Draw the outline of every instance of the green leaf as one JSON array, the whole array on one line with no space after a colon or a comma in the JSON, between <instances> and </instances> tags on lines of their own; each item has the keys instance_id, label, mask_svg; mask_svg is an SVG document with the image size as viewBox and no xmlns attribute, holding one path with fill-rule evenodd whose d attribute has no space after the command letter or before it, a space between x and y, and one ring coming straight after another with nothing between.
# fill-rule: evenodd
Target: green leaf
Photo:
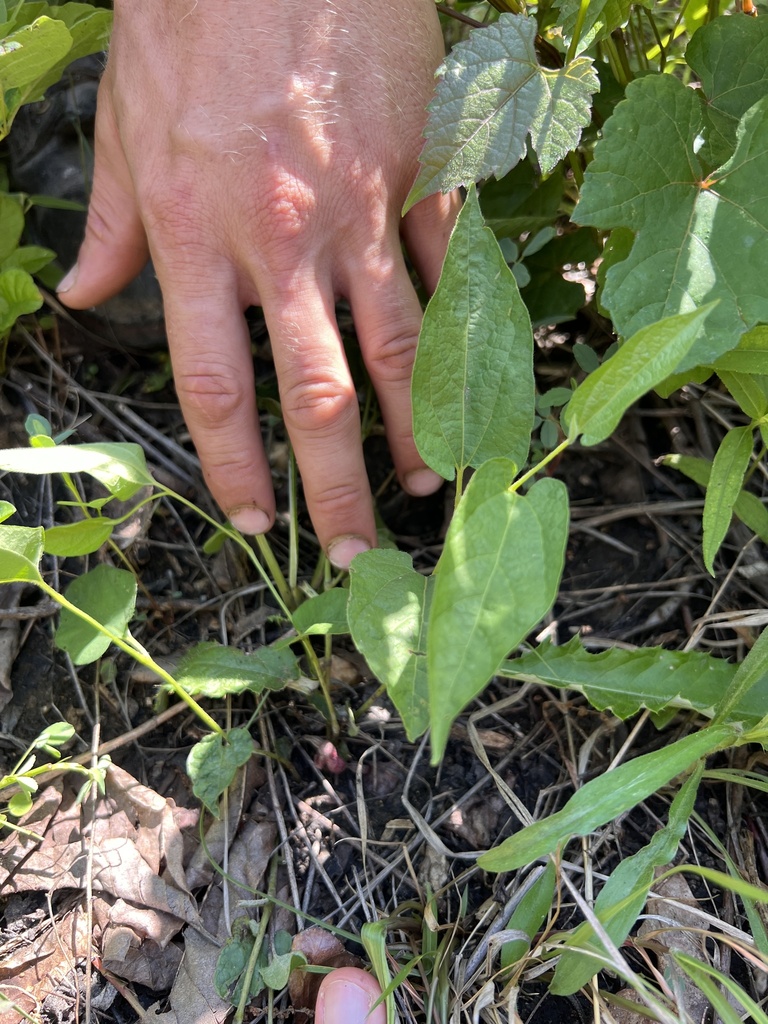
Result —
<instances>
[{"instance_id":1,"label":"green leaf","mask_svg":"<svg viewBox=\"0 0 768 1024\"><path fill-rule=\"evenodd\" d=\"M728 531L753 449L753 428L749 425L729 430L724 437L713 461L709 484L707 488L703 516L703 553L705 566L710 574L714 576L714 559Z\"/></svg>"},{"instance_id":2,"label":"green leaf","mask_svg":"<svg viewBox=\"0 0 768 1024\"><path fill-rule=\"evenodd\" d=\"M36 273L52 261L56 255L52 250L39 246L23 246L16 249L0 262L0 270L18 268L30 274Z\"/></svg>"},{"instance_id":3,"label":"green leaf","mask_svg":"<svg viewBox=\"0 0 768 1024\"><path fill-rule=\"evenodd\" d=\"M30 275L24 270L11 268L0 272L0 336L8 331L20 316L36 311L42 304L42 298Z\"/></svg>"},{"instance_id":4,"label":"green leaf","mask_svg":"<svg viewBox=\"0 0 768 1024\"><path fill-rule=\"evenodd\" d=\"M81 556L95 552L108 540L117 522L103 517L95 517L68 524L52 527L45 530L45 552L61 557Z\"/></svg>"},{"instance_id":5,"label":"green leaf","mask_svg":"<svg viewBox=\"0 0 768 1024\"><path fill-rule=\"evenodd\" d=\"M474 185L469 192L451 237L440 281L425 314L414 365L412 386L415 441L424 461L437 472L448 479L455 477L455 468L476 467L491 458L504 457L522 465L528 452L534 412L533 341L529 317L516 284L492 232L484 225Z\"/></svg>"},{"instance_id":6,"label":"green leaf","mask_svg":"<svg viewBox=\"0 0 768 1024\"><path fill-rule=\"evenodd\" d=\"M286 987L292 971L308 963L307 957L302 952L292 951L284 954L273 956L261 970L261 979L266 986L275 991L280 991Z\"/></svg>"},{"instance_id":7,"label":"green leaf","mask_svg":"<svg viewBox=\"0 0 768 1024\"><path fill-rule=\"evenodd\" d=\"M0 500L0 524L15 514L16 508L9 502L4 500Z\"/></svg>"},{"instance_id":8,"label":"green leaf","mask_svg":"<svg viewBox=\"0 0 768 1024\"><path fill-rule=\"evenodd\" d=\"M177 681L190 695L217 698L249 691L258 693L265 689L278 690L299 677L298 663L292 651L287 648L280 649L267 647L261 647L249 654L232 647L226 647L214 642L204 642L196 645L184 655L179 664L176 674Z\"/></svg>"},{"instance_id":9,"label":"green leaf","mask_svg":"<svg viewBox=\"0 0 768 1024\"><path fill-rule=\"evenodd\" d=\"M69 31L72 39L71 48L64 58L57 62L35 85L36 94L41 96L49 86L58 82L67 66L79 58L106 50L108 46L113 19L111 11L85 3L70 2L50 9L51 15L65 24Z\"/></svg>"},{"instance_id":10,"label":"green leaf","mask_svg":"<svg viewBox=\"0 0 768 1024\"><path fill-rule=\"evenodd\" d=\"M677 371L712 362L736 345L741 334L768 318L768 185L755 170L768 160L768 97L761 99L740 119L735 152L729 161L708 175L696 153L706 128L702 96L671 75L649 75L629 83L624 99L607 122L586 175L573 220L605 229L623 226L637 233L629 257L609 268L600 301L610 312L619 333L626 336L669 316L687 312L715 300L720 300L700 338ZM652 154L663 154L663 159L651 159Z\"/></svg>"},{"instance_id":11,"label":"green leaf","mask_svg":"<svg viewBox=\"0 0 768 1024\"><path fill-rule=\"evenodd\" d=\"M677 964L709 1002L722 1024L741 1024L745 1019L758 1024L768 1024L768 1018L760 1005L753 1000L737 981L704 962L677 950L673 950L671 954ZM739 1004L745 1009L745 1015L733 1007ZM731 998L725 995L721 988L726 989Z\"/></svg>"},{"instance_id":12,"label":"green leaf","mask_svg":"<svg viewBox=\"0 0 768 1024\"><path fill-rule=\"evenodd\" d=\"M19 582L37 582L41 580L38 565L43 553L43 527L31 528L16 526L0 526L0 583Z\"/></svg>"},{"instance_id":13,"label":"green leaf","mask_svg":"<svg viewBox=\"0 0 768 1024\"><path fill-rule=\"evenodd\" d=\"M753 419L760 419L768 414L768 376L749 371L745 372L735 372L718 369L718 375L725 386L747 416Z\"/></svg>"},{"instance_id":14,"label":"green leaf","mask_svg":"<svg viewBox=\"0 0 768 1024\"><path fill-rule=\"evenodd\" d=\"M586 835L612 820L669 783L675 776L688 770L703 757L733 744L741 733L737 726L712 725L662 748L629 761L589 782L573 795L562 810L525 828L479 858L478 865L485 870L496 872L514 870L555 851L572 837Z\"/></svg>"},{"instance_id":15,"label":"green leaf","mask_svg":"<svg viewBox=\"0 0 768 1024\"><path fill-rule=\"evenodd\" d=\"M648 845L622 861L613 872L600 892L594 906L594 912L615 945L619 947L624 943L643 908L655 876L655 869L671 862L686 832L688 821L692 813L703 770L703 762L699 762L693 772L685 781L672 802L667 825L655 834ZM599 953L603 952L602 944L589 923L585 921L572 932L566 943L570 948L560 957L550 989L553 994L561 996L577 993L604 965L583 951L591 949Z\"/></svg>"},{"instance_id":16,"label":"green leaf","mask_svg":"<svg viewBox=\"0 0 768 1024\"><path fill-rule=\"evenodd\" d=\"M565 186L565 178L561 169L555 169L552 174L542 180L528 159L521 162L502 178L489 180L483 184L480 197L482 212L487 224L499 238L515 238L526 232L534 232L553 224L557 220Z\"/></svg>"},{"instance_id":17,"label":"green leaf","mask_svg":"<svg viewBox=\"0 0 768 1024\"><path fill-rule=\"evenodd\" d=\"M714 308L712 303L701 309L671 317L642 328L576 388L563 419L569 436L574 439L581 434L582 445L599 444L612 434L623 414L634 402L666 378L685 357L695 343L704 323Z\"/></svg>"},{"instance_id":18,"label":"green leaf","mask_svg":"<svg viewBox=\"0 0 768 1024\"><path fill-rule=\"evenodd\" d=\"M590 122L591 95L600 87L590 59L581 57L557 71L540 66L534 44L537 28L535 19L503 13L495 24L471 33L466 41L456 45L439 70L440 79L429 113L419 175L406 201L405 210L432 192L469 184L493 174L500 178L525 156L527 137L538 157L542 173L547 174L578 143L583 128Z\"/></svg>"},{"instance_id":19,"label":"green leaf","mask_svg":"<svg viewBox=\"0 0 768 1024\"><path fill-rule=\"evenodd\" d=\"M519 644L549 610L557 594L568 533L568 500L565 485L551 477L537 481L524 497L508 489L514 466L505 460L493 460L482 465L469 484L449 528L438 568L428 630L427 656L433 764L442 756L452 722L465 705L485 687L506 655Z\"/></svg>"},{"instance_id":20,"label":"green leaf","mask_svg":"<svg viewBox=\"0 0 768 1024\"><path fill-rule=\"evenodd\" d=\"M4 50L0 55L0 94L15 89L25 89L40 79L60 60L68 54L72 45L72 36L64 23L44 16L37 19L31 24L24 26L3 40Z\"/></svg>"},{"instance_id":21,"label":"green leaf","mask_svg":"<svg viewBox=\"0 0 768 1024\"><path fill-rule=\"evenodd\" d=\"M700 81L702 90L707 97L706 113L709 127L705 134L705 144L699 154L713 167L727 159L733 151L739 121L751 106L766 95L768 59L768 26L763 19L753 19L741 17L718 17L695 32L686 50L685 59Z\"/></svg>"},{"instance_id":22,"label":"green leaf","mask_svg":"<svg viewBox=\"0 0 768 1024\"><path fill-rule=\"evenodd\" d=\"M754 694L768 676L768 629L764 629L739 667L730 683L727 691L718 703L715 722L722 722L731 720L738 714L748 695ZM763 720L767 713L768 704L763 701Z\"/></svg>"},{"instance_id":23,"label":"green leaf","mask_svg":"<svg viewBox=\"0 0 768 1024\"><path fill-rule=\"evenodd\" d=\"M586 9L586 14L580 33L577 52L582 52L587 49L596 41L604 38L616 29L626 24L632 4L632 0L589 0ZM577 23L582 5L581 0L560 0L555 4L560 10L560 22L564 37L570 41ZM651 8L652 4L651 0L646 0L640 5Z\"/></svg>"},{"instance_id":24,"label":"green leaf","mask_svg":"<svg viewBox=\"0 0 768 1024\"><path fill-rule=\"evenodd\" d=\"M61 445L51 448L21 448L0 450L0 469L28 474L81 473L90 474L106 487L113 496L121 500L127 500L142 486L154 484L154 480L147 469L143 451L139 445L128 443L96 443L76 445Z\"/></svg>"},{"instance_id":25,"label":"green leaf","mask_svg":"<svg viewBox=\"0 0 768 1024\"><path fill-rule=\"evenodd\" d=\"M759 325L741 336L738 344L735 348L719 357L712 366L713 370L719 374L721 370L734 372L741 374L768 375L768 325Z\"/></svg>"},{"instance_id":26,"label":"green leaf","mask_svg":"<svg viewBox=\"0 0 768 1024\"><path fill-rule=\"evenodd\" d=\"M294 628L300 636L313 635L342 635L350 633L347 617L347 606L349 591L339 587L335 587L307 600L296 609L291 616Z\"/></svg>"},{"instance_id":27,"label":"green leaf","mask_svg":"<svg viewBox=\"0 0 768 1024\"><path fill-rule=\"evenodd\" d=\"M389 695L402 718L408 739L413 741L425 731L429 721L426 648L426 632L436 577L425 577L414 570L409 555L397 550L376 549L356 556L351 565L348 611L349 627L356 647L362 653L376 677L386 686Z\"/></svg>"},{"instance_id":28,"label":"green leaf","mask_svg":"<svg viewBox=\"0 0 768 1024\"><path fill-rule=\"evenodd\" d=\"M527 953L534 937L546 919L551 909L557 881L557 874L554 862L550 860L547 864L542 873L525 893L506 926L510 930L520 930L530 937L528 942L522 939L511 940L502 946L500 958L502 968L507 968L519 962Z\"/></svg>"},{"instance_id":29,"label":"green leaf","mask_svg":"<svg viewBox=\"0 0 768 1024\"><path fill-rule=\"evenodd\" d=\"M656 713L668 707L688 708L709 717L713 716L737 671L737 667L721 659L695 651L685 652L668 651L662 648L639 648L633 651L611 649L595 654L586 651L577 636L561 647L546 642L521 657L505 663L501 672L504 676L582 692L596 709L610 711L619 718L625 719L646 708ZM762 718L768 705L768 674L750 693L745 695L729 714L729 721L743 723L746 728L756 725Z\"/></svg>"},{"instance_id":30,"label":"green leaf","mask_svg":"<svg viewBox=\"0 0 768 1024\"><path fill-rule=\"evenodd\" d=\"M764 543L768 543L768 510L757 496L747 491L741 490L732 509L738 518L762 539ZM679 455L670 455L663 458L663 465L675 468L701 486L706 488L709 483L712 465L708 460Z\"/></svg>"},{"instance_id":31,"label":"green leaf","mask_svg":"<svg viewBox=\"0 0 768 1024\"><path fill-rule=\"evenodd\" d=\"M68 601L102 625L114 635L122 639L126 638L128 625L134 613L137 588L136 579L132 573L103 564L74 579L65 592ZM60 649L68 652L76 665L90 664L104 654L112 642L111 638L66 608L61 609L59 626L55 635L55 642Z\"/></svg>"},{"instance_id":32,"label":"green leaf","mask_svg":"<svg viewBox=\"0 0 768 1024\"><path fill-rule=\"evenodd\" d=\"M17 248L24 226L24 215L20 203L13 197L0 193L0 266L6 261Z\"/></svg>"},{"instance_id":33,"label":"green leaf","mask_svg":"<svg viewBox=\"0 0 768 1024\"><path fill-rule=\"evenodd\" d=\"M247 728L231 729L225 736L213 733L209 734L191 748L187 761L187 772L193 784L193 792L216 818L220 817L218 801L220 797L228 788L234 779L238 769L248 761L253 751L253 741Z\"/></svg>"}]
</instances>

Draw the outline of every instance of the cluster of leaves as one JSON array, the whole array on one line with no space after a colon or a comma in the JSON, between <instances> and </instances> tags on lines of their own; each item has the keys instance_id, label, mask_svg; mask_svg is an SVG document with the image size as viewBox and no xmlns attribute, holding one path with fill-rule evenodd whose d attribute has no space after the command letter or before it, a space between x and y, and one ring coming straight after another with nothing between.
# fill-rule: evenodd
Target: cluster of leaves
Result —
<instances>
[{"instance_id":1,"label":"cluster of leaves","mask_svg":"<svg viewBox=\"0 0 768 1024\"><path fill-rule=\"evenodd\" d=\"M74 60L106 48L111 26L111 12L85 3L71 2L55 7L41 0L19 0L15 4L0 0L0 142L8 135L15 116L24 104L42 99L47 88L59 81L68 64ZM62 201L56 201L44 196L29 196L9 193L5 171L0 167L0 346L4 344L17 318L40 308L43 300L32 278L55 258L54 252L39 246L21 245L25 214L32 205L62 205Z\"/></svg>"},{"instance_id":2,"label":"cluster of leaves","mask_svg":"<svg viewBox=\"0 0 768 1024\"><path fill-rule=\"evenodd\" d=\"M48 593L64 607L56 641L81 665L100 657L111 643L151 668L212 730L191 753L189 767L197 794L210 809L254 748L247 727L224 732L196 701L297 684L302 671L293 644L303 645L310 671L321 677L308 637L349 633L397 707L410 740L430 729L433 761L440 762L456 715L497 675L579 690L597 707L625 716L687 706L712 719L710 725L587 784L558 813L528 827L480 858L487 871L510 871L558 851L682 776L665 828L614 873L597 900L596 920L611 943L622 943L643 905L656 869L671 860L689 819L707 756L727 748L768 740L768 633L763 633L739 668L702 654L658 650L587 652L577 638L560 648L545 643L519 656L518 649L556 601L570 522L567 488L545 468L573 444L595 445L608 439L629 406L653 388L663 396L686 382L718 377L747 420L726 434L712 462L673 455L666 463L706 489L702 554L710 573L734 514L768 542L768 510L744 487L768 441L768 118L768 22L736 16L680 15L691 39L684 54L674 49L678 23L662 32L648 7L561 0L531 16L520 9L475 29L445 59L431 109L420 173L406 206L438 189L466 186L467 199L452 235L440 283L426 310L413 376L414 429L420 453L431 469L456 482L456 506L437 568L424 576L404 552L376 549L355 558L348 583L294 607L292 591L277 574L270 586L292 632L279 644L250 655L206 643L191 651L171 678L130 635L136 588L131 574L104 564L74 582L64 596L51 591L40 568L44 553L73 557L97 551L120 520L104 514L109 502L153 486L152 500L173 494L152 479L136 446L61 444L46 431L33 432L30 450L0 452L0 470L93 475L109 496L88 504L71 483L82 519L46 530L0 525L0 582L27 581ZM614 325L617 344L601 358L585 346L577 360L586 378L558 395L536 395L532 324L566 320L585 299L580 285L562 279L563 266L592 261L602 253L597 303ZM573 933L555 976L557 992L575 992L599 969L603 938L590 923ZM553 895L553 871L543 872L513 926L531 935L538 928ZM242 935L241 958L263 973L252 936ZM765 895L744 883L738 891L747 909ZM225 525L221 534L253 553L238 533ZM220 981L228 992L242 976L242 967ZM502 966L513 965L521 950L507 947ZM765 934L755 940L768 953Z\"/></svg>"}]
</instances>

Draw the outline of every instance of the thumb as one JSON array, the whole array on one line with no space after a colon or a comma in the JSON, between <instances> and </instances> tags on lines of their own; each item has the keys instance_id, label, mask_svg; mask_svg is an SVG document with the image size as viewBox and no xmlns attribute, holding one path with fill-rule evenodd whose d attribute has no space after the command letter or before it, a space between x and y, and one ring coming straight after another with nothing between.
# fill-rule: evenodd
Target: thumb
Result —
<instances>
[{"instance_id":1,"label":"thumb","mask_svg":"<svg viewBox=\"0 0 768 1024\"><path fill-rule=\"evenodd\" d=\"M94 177L84 239L75 265L60 282L57 291L62 302L75 309L84 309L103 302L119 292L138 275L149 259L147 240L139 214L129 170L124 155L107 83L104 79L99 89L95 134Z\"/></svg>"},{"instance_id":2,"label":"thumb","mask_svg":"<svg viewBox=\"0 0 768 1024\"><path fill-rule=\"evenodd\" d=\"M317 996L316 1007L315 1024L386 1024L386 1007L382 1001L371 1013L371 1007L381 995L381 989L376 980L368 973L357 968L346 967L333 971L323 979Z\"/></svg>"}]
</instances>

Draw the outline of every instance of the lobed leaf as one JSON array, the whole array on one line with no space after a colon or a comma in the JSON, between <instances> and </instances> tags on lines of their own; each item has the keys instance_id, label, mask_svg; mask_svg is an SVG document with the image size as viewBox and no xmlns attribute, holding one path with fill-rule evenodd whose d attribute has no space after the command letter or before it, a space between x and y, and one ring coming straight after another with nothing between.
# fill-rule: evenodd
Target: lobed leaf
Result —
<instances>
[{"instance_id":1,"label":"lobed leaf","mask_svg":"<svg viewBox=\"0 0 768 1024\"><path fill-rule=\"evenodd\" d=\"M453 232L438 286L425 313L413 370L412 384L414 435L424 462L441 475L452 480L457 469L476 467L491 458L505 457L521 465L527 457L534 414L533 341L529 315L492 231L484 225L476 191L472 185Z\"/></svg>"},{"instance_id":2,"label":"lobed leaf","mask_svg":"<svg viewBox=\"0 0 768 1024\"><path fill-rule=\"evenodd\" d=\"M422 166L406 203L405 210L430 193L469 184L493 174L500 178L525 156L527 138L538 157L542 173L547 174L578 143L583 128L589 123L591 97L600 87L590 59L582 57L555 71L540 66L534 44L537 29L535 18L503 13L495 24L471 33L466 41L456 45L436 74L440 76L425 132L426 142L420 158Z\"/></svg>"},{"instance_id":3,"label":"lobed leaf","mask_svg":"<svg viewBox=\"0 0 768 1024\"><path fill-rule=\"evenodd\" d=\"M595 903L594 912L615 946L620 947L624 943L643 908L655 876L655 869L671 862L686 832L688 822L692 813L703 771L703 762L699 762L676 795L670 807L667 825L656 833L648 844L632 855L624 859L612 873L600 892ZM602 968L602 962L589 956L588 949L603 953L602 944L589 922L585 921L574 930L566 943L569 949L560 957L550 989L553 994L562 996L576 993Z\"/></svg>"},{"instance_id":4,"label":"lobed leaf","mask_svg":"<svg viewBox=\"0 0 768 1024\"><path fill-rule=\"evenodd\" d=\"M555 853L559 846L574 836L584 836L617 817L670 782L675 776L687 771L700 760L710 754L733 744L741 734L737 726L712 725L660 749L633 759L587 783L572 796L562 810L525 828L479 858L478 865L485 870L497 872L514 870L547 855Z\"/></svg>"},{"instance_id":5,"label":"lobed leaf","mask_svg":"<svg viewBox=\"0 0 768 1024\"><path fill-rule=\"evenodd\" d=\"M575 389L562 420L569 436L573 439L580 435L583 445L597 444L611 435L625 412L635 401L669 376L695 344L704 323L714 308L714 302L700 309L670 317L642 328Z\"/></svg>"},{"instance_id":6,"label":"lobed leaf","mask_svg":"<svg viewBox=\"0 0 768 1024\"><path fill-rule=\"evenodd\" d=\"M259 693L265 689L278 690L299 677L299 668L294 653L288 648L261 647L250 653L213 642L203 642L197 644L182 657L176 673L177 682L191 695L218 698L248 691Z\"/></svg>"},{"instance_id":7,"label":"lobed leaf","mask_svg":"<svg viewBox=\"0 0 768 1024\"><path fill-rule=\"evenodd\" d=\"M607 122L586 175L573 220L603 229L627 227L637 234L628 257L607 269L601 300L620 334L626 337L653 323L720 300L700 336L677 371L711 363L736 345L740 336L760 322L768 321L768 186L759 169L768 165L768 96L759 100L740 118L733 156L713 173L708 172L698 154L708 126L702 96L670 75L653 75L634 80Z\"/></svg>"},{"instance_id":8,"label":"lobed leaf","mask_svg":"<svg viewBox=\"0 0 768 1024\"><path fill-rule=\"evenodd\" d=\"M106 628L113 635L122 639L127 636L128 625L134 614L137 589L136 579L132 573L103 564L74 579L65 592L65 596L69 602ZM111 637L84 620L68 608L62 608L54 642L59 648L69 653L75 665L89 664L103 655L112 643Z\"/></svg>"},{"instance_id":9,"label":"lobed leaf","mask_svg":"<svg viewBox=\"0 0 768 1024\"><path fill-rule=\"evenodd\" d=\"M441 758L453 721L464 706L486 686L506 655L520 643L549 610L556 596L563 565L568 531L568 500L565 485L551 477L537 481L524 497L508 489L515 466L504 460L491 460L480 467L467 488L449 528L438 569L428 629L427 662L433 764Z\"/></svg>"},{"instance_id":10,"label":"lobed leaf","mask_svg":"<svg viewBox=\"0 0 768 1024\"><path fill-rule=\"evenodd\" d=\"M707 487L703 516L703 553L705 566L710 574L714 576L714 559L730 526L734 511L753 450L753 430L751 425L730 429L723 438L712 465L709 483Z\"/></svg>"},{"instance_id":11,"label":"lobed leaf","mask_svg":"<svg viewBox=\"0 0 768 1024\"><path fill-rule=\"evenodd\" d=\"M408 739L413 741L425 731L429 722L426 645L426 633L435 581L434 577L424 577L413 569L411 558L404 552L387 549L377 549L357 555L351 564L348 612L349 628L356 647L362 653L376 677L384 684L390 697L402 718Z\"/></svg>"},{"instance_id":12,"label":"lobed leaf","mask_svg":"<svg viewBox=\"0 0 768 1024\"><path fill-rule=\"evenodd\" d=\"M694 32L685 54L686 61L696 75L707 98L705 113L708 126L699 155L713 168L729 158L734 149L739 121L752 105L764 97L766 92L766 69L768 65L768 27L764 20L739 17L718 17Z\"/></svg>"}]
</instances>

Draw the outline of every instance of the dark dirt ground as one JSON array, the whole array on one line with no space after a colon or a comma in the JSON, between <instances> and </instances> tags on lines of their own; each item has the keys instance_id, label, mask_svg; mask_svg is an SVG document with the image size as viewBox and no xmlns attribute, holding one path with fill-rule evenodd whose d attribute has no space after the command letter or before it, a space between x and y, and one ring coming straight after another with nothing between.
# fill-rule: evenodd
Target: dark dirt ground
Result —
<instances>
[{"instance_id":1,"label":"dark dirt ground","mask_svg":"<svg viewBox=\"0 0 768 1024\"><path fill-rule=\"evenodd\" d=\"M476 869L473 856L520 827L520 819L476 753L473 736L517 801L536 818L560 808L577 784L605 769L628 741L633 756L664 744L690 726L683 714L662 734L649 721L620 723L569 693L497 680L460 718L441 767L431 768L423 745L408 743L397 718L358 654L343 642L334 644L333 697L343 728L335 764L323 755L327 724L309 696L287 691L271 697L254 728L258 743L279 755L279 760L258 759L234 812L233 836L264 825L286 861L277 883L287 902L353 933L378 916L397 916L388 938L401 960L419 949L424 901L435 892L440 938L452 936L444 975L455 1001L450 1019L572 1024L597 1018L587 998L558 999L546 993L547 972L534 960L519 982L515 1004L480 1006L478 998L489 978L488 940L527 872L495 877ZM568 484L574 512L565 575L557 604L539 633L563 642L578 633L593 651L617 643L699 649L742 658L768 594L767 553L737 524L726 542L716 581L705 573L700 556L701 491L653 461L667 451L710 454L735 411L718 392L692 387L669 403L648 398L630 413L610 443L569 452L553 471ZM158 717L156 681L119 654L77 671L53 645L54 607L34 589L0 587L0 769L7 770L43 726L64 719L78 730L69 754L88 754L95 730L116 764L174 808L197 808L184 768L187 751L202 736L198 722L184 710ZM0 448L26 444L23 421L32 412L48 417L55 432L76 426L76 440L137 440L146 446L152 472L214 515L174 395L165 352L130 353L100 344L66 318L58 317L44 332L30 324L27 338L11 341L0 389ZM210 638L250 650L279 636L267 594L235 550L200 554L210 531L194 514L162 502L124 543L124 555L141 580L135 635L161 663L172 665L192 643ZM84 889L68 884L49 893L12 885L0 890L0 987L36 978L26 1010L47 1024L83 1020L88 988L93 1019L129 1024L168 1010L167 998L185 943L177 933L158 957L167 969L153 976L146 962L132 972L101 962L104 924L91 921L87 943L50 941L87 903ZM384 439L374 435L366 442L370 473L382 519L397 541L426 570L437 560L451 499L449 490L421 502L406 497L393 485ZM733 845L745 831L751 836L757 883L768 881L766 800L705 783L697 807L703 824L691 826L683 855L717 865L704 825ZM659 795L572 852L569 875L583 893L651 835L665 817L667 801ZM15 503L21 523L50 525L62 494L46 478L0 476L0 498ZM576 373L569 347L590 325L576 323L558 328L558 345L542 345L536 361L547 387ZM264 426L281 509L286 509L287 447L279 425L266 416ZM707 912L741 929L740 908L702 886L693 893ZM399 995L403 1021L424 1020L424 984L407 984ZM254 318L253 339L261 386L268 392L273 375L263 328ZM46 560L46 573L61 586L85 567L84 562ZM249 721L254 706L246 700L210 710L235 725ZM175 812L184 833L185 865L195 856L195 816ZM318 550L303 519L302 571L311 576ZM565 928L578 912L565 891L554 927ZM288 549L284 517L271 536L279 556ZM276 1021L294 1017L284 995L273 1007ZM267 1020L264 1000L256 1000L245 1019ZM213 881L207 876L192 891L201 902ZM179 1014L177 1024L211 1018Z\"/></svg>"}]
</instances>

